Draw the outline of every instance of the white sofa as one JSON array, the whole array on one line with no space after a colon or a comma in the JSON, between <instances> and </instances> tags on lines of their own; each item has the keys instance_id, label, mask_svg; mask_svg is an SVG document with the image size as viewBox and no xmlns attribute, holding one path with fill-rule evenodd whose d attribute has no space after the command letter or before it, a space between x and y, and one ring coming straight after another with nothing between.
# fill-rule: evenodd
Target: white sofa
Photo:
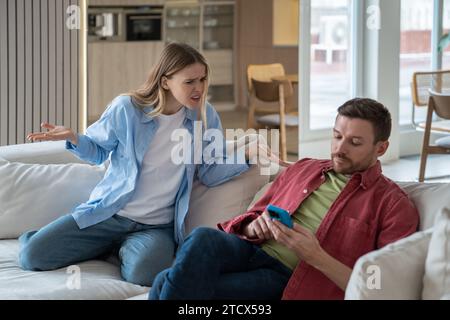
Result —
<instances>
[{"instance_id":1,"label":"white sofa","mask_svg":"<svg viewBox=\"0 0 450 320\"><path fill-rule=\"evenodd\" d=\"M79 263L75 266L47 272L32 272L20 270L17 262L19 247L18 237L25 231L38 229L62 215L67 214L78 204L88 199L90 192L102 177L105 171L105 166L93 166L82 162L64 148L64 142L43 142L39 143L0 147L0 300L7 299L129 299L145 299L149 288L127 283L121 278L118 259L112 256L104 261L96 260ZM218 187L208 188L195 180L190 205L190 211L186 223L186 232L189 233L194 227L202 225L214 227L217 222L232 218L240 213L245 212L257 191L269 182L270 176L260 174L260 168L255 165L249 171Z\"/></svg>"},{"instance_id":2,"label":"white sofa","mask_svg":"<svg viewBox=\"0 0 450 320\"><path fill-rule=\"evenodd\" d=\"M17 237L25 231L38 228L62 215L69 213L72 208L87 198L91 189L101 178L105 170L104 166L92 166L84 163L65 150L63 142L44 142L32 144L0 147L0 299L145 299L149 288L127 283L121 279L117 258L111 257L105 261L95 260L80 263L75 266L47 272L32 272L20 270L17 263L19 248ZM421 231L408 238L362 257L356 264L346 294L346 299L421 299L423 292L433 292L433 286L428 286L428 291L422 289L424 282L436 286L436 278L432 275L437 272L440 280L450 281L448 252L442 268L442 262L434 263L445 252L439 248L443 237L448 237L449 226L448 217L442 209L450 207L450 184L429 184L407 183L402 185L416 204L421 214ZM215 226L216 222L226 220L245 211L268 187L269 176L261 175L258 166L253 166L248 172L218 187L207 188L196 181L193 191L187 223L187 234L198 225ZM367 269L374 264L381 270L381 285L367 285L374 277ZM443 212L439 225L444 227L431 229L439 212ZM428 253L428 247L433 247L434 257ZM448 286L444 291L442 298L449 293ZM442 269L446 278L442 278Z\"/></svg>"}]
</instances>

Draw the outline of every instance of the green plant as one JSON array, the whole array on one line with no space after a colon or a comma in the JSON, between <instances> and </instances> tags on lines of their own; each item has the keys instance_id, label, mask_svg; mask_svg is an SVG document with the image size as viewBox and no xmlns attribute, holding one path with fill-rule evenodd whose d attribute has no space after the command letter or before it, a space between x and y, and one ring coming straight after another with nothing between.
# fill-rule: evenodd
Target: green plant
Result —
<instances>
[{"instance_id":1,"label":"green plant","mask_svg":"<svg viewBox=\"0 0 450 320\"><path fill-rule=\"evenodd\" d=\"M438 48L439 52L443 52L445 49L450 43L450 33L445 33L441 38L439 42L439 46Z\"/></svg>"}]
</instances>

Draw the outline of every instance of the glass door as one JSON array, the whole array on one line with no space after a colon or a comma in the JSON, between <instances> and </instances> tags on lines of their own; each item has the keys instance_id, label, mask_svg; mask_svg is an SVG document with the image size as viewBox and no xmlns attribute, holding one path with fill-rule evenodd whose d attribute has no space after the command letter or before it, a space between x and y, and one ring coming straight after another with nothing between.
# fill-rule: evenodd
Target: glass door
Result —
<instances>
[{"instance_id":1,"label":"glass door","mask_svg":"<svg viewBox=\"0 0 450 320\"><path fill-rule=\"evenodd\" d=\"M168 43L176 41L185 43L199 50L200 50L200 20L201 14L200 5L196 3L171 3L167 2L165 6L164 24L165 28L165 42Z\"/></svg>"},{"instance_id":2,"label":"glass door","mask_svg":"<svg viewBox=\"0 0 450 320\"><path fill-rule=\"evenodd\" d=\"M233 60L234 54L234 2L227 2L215 3L207 1L203 3L202 12L202 36L203 52L211 66L210 84L209 93L209 99L218 110L233 110L235 100L233 74L234 64Z\"/></svg>"},{"instance_id":3,"label":"glass door","mask_svg":"<svg viewBox=\"0 0 450 320\"><path fill-rule=\"evenodd\" d=\"M443 25L443 33L445 34L450 32L450 0L444 0ZM450 46L449 46L444 50L443 54L443 58L442 65L443 69L448 70L450 69Z\"/></svg>"},{"instance_id":4,"label":"glass door","mask_svg":"<svg viewBox=\"0 0 450 320\"><path fill-rule=\"evenodd\" d=\"M331 128L334 124L337 107L346 101L351 97L351 62L351 0L311 0L310 37L311 50L310 63L310 109L309 126L310 130L318 130Z\"/></svg>"},{"instance_id":5,"label":"glass door","mask_svg":"<svg viewBox=\"0 0 450 320\"><path fill-rule=\"evenodd\" d=\"M431 71L432 62L431 39L433 20L433 0L401 0L401 31L400 54L400 93L399 91L400 100L399 119L400 125L412 125L412 104L411 83L414 72L427 71ZM416 112L415 117L416 121L424 121L426 117L426 108L416 108Z\"/></svg>"}]
</instances>

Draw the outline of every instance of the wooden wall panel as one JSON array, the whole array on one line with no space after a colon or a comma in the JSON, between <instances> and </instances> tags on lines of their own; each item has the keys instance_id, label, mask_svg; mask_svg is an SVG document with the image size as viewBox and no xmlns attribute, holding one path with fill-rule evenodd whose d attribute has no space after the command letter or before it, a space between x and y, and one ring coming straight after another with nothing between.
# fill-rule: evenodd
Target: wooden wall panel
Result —
<instances>
[{"instance_id":1,"label":"wooden wall panel","mask_svg":"<svg viewBox=\"0 0 450 320\"><path fill-rule=\"evenodd\" d=\"M78 63L79 56L78 49L79 30L69 30L66 25L67 16L67 7L71 4L79 5L80 0L0 0L0 145L24 143L26 136L29 132L40 130L40 122L49 122L59 125L69 126L78 131L79 76Z\"/></svg>"}]
</instances>

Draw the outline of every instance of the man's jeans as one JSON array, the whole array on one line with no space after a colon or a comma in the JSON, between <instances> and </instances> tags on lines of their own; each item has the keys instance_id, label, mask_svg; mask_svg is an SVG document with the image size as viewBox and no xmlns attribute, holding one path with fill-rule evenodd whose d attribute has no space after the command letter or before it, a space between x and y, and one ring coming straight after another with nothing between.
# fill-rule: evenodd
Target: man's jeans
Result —
<instances>
[{"instance_id":1,"label":"man's jeans","mask_svg":"<svg viewBox=\"0 0 450 320\"><path fill-rule=\"evenodd\" d=\"M172 267L158 274L149 294L149 299L159 300L173 299L280 299L284 289L291 275L291 270L285 266L278 260L268 255L259 247L237 237L218 230L202 227L194 230L177 253L176 259Z\"/></svg>"},{"instance_id":2,"label":"man's jeans","mask_svg":"<svg viewBox=\"0 0 450 320\"><path fill-rule=\"evenodd\" d=\"M151 286L156 275L162 270L169 267L173 261L175 248L173 223L162 225L147 225L136 222L124 217L116 215L100 223L84 229L80 229L71 215L66 215L52 222L38 231L32 231L25 233L19 238L21 245L19 256L19 264L23 269L37 271L52 270L64 267L84 261L101 257L118 250L118 255L121 262L121 274L126 281L140 285Z\"/></svg>"}]
</instances>

